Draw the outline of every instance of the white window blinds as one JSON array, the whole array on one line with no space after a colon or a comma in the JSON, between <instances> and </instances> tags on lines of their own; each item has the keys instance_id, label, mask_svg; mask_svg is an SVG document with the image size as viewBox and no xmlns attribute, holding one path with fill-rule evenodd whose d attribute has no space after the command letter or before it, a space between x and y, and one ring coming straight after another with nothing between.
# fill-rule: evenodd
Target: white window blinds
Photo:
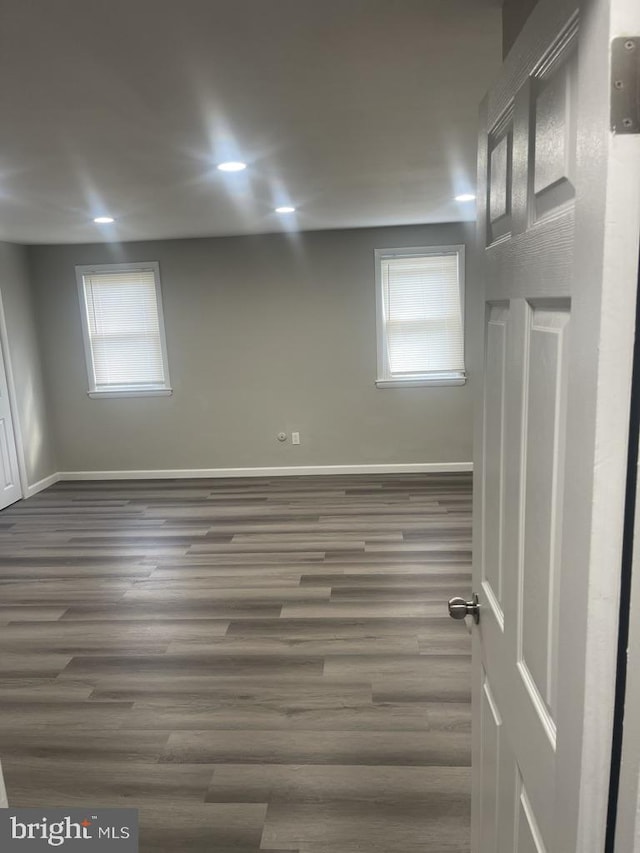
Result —
<instances>
[{"instance_id":1,"label":"white window blinds","mask_svg":"<svg viewBox=\"0 0 640 853\"><path fill-rule=\"evenodd\" d=\"M83 272L81 277L86 317L85 329L88 347L87 359L90 370L91 391L165 389L168 385L157 273L157 269L141 267L126 269L117 268Z\"/></svg>"},{"instance_id":2,"label":"white window blinds","mask_svg":"<svg viewBox=\"0 0 640 853\"><path fill-rule=\"evenodd\" d=\"M459 250L418 255L379 256L382 312L382 339L381 379L443 379L464 377L464 340L460 256Z\"/></svg>"}]
</instances>

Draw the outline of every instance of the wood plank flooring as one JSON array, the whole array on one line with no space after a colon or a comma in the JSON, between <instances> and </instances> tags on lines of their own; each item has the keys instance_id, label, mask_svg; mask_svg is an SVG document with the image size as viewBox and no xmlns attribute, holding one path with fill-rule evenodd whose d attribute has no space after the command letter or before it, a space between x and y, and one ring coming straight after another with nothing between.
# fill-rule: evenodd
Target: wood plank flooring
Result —
<instances>
[{"instance_id":1,"label":"wood plank flooring","mask_svg":"<svg viewBox=\"0 0 640 853\"><path fill-rule=\"evenodd\" d=\"M308 853L468 853L470 781L470 640L464 626L446 617L447 598L470 593L470 474L63 483L0 513L0 753L11 806L128 806L140 809L142 853L250 853L284 851Z\"/></svg>"}]
</instances>

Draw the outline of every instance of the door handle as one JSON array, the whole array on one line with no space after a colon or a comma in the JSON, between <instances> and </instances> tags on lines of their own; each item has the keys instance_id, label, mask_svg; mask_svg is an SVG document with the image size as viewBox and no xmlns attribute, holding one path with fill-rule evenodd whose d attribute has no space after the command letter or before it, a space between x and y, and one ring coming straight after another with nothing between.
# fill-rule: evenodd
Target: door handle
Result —
<instances>
[{"instance_id":1,"label":"door handle","mask_svg":"<svg viewBox=\"0 0 640 853\"><path fill-rule=\"evenodd\" d=\"M459 620L464 619L467 615L471 615L475 623L478 624L480 617L480 607L477 594L474 593L471 601L466 601L464 598L458 597L451 598L448 603L449 615L454 619Z\"/></svg>"}]
</instances>

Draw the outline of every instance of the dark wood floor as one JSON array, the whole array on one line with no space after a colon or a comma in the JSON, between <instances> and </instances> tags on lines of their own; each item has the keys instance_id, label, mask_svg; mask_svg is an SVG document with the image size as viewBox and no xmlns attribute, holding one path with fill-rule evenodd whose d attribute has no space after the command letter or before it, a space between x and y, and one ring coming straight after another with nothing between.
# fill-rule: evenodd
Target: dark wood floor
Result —
<instances>
[{"instance_id":1,"label":"dark wood floor","mask_svg":"<svg viewBox=\"0 0 640 853\"><path fill-rule=\"evenodd\" d=\"M315 853L460 853L469 849L470 742L470 640L464 626L446 617L446 599L470 591L470 478L469 474L132 482L63 483L0 513L0 753L11 806L127 806L139 808L143 853L257 853L264 850Z\"/></svg>"}]
</instances>

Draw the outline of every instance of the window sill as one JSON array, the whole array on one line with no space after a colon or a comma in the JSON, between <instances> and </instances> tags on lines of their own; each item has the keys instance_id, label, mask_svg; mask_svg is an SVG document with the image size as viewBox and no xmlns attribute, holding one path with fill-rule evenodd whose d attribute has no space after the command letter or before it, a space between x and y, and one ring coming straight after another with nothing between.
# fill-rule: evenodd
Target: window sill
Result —
<instances>
[{"instance_id":1,"label":"window sill","mask_svg":"<svg viewBox=\"0 0 640 853\"><path fill-rule=\"evenodd\" d=\"M154 389L127 389L97 390L87 392L89 397L93 399L112 398L135 397L164 396L171 396L174 390L170 388L156 388Z\"/></svg>"},{"instance_id":2,"label":"window sill","mask_svg":"<svg viewBox=\"0 0 640 853\"><path fill-rule=\"evenodd\" d=\"M467 380L467 376L452 376L450 377L426 378L398 379L378 379L375 383L377 388L384 389L391 388L441 386L462 386L466 384Z\"/></svg>"}]
</instances>

